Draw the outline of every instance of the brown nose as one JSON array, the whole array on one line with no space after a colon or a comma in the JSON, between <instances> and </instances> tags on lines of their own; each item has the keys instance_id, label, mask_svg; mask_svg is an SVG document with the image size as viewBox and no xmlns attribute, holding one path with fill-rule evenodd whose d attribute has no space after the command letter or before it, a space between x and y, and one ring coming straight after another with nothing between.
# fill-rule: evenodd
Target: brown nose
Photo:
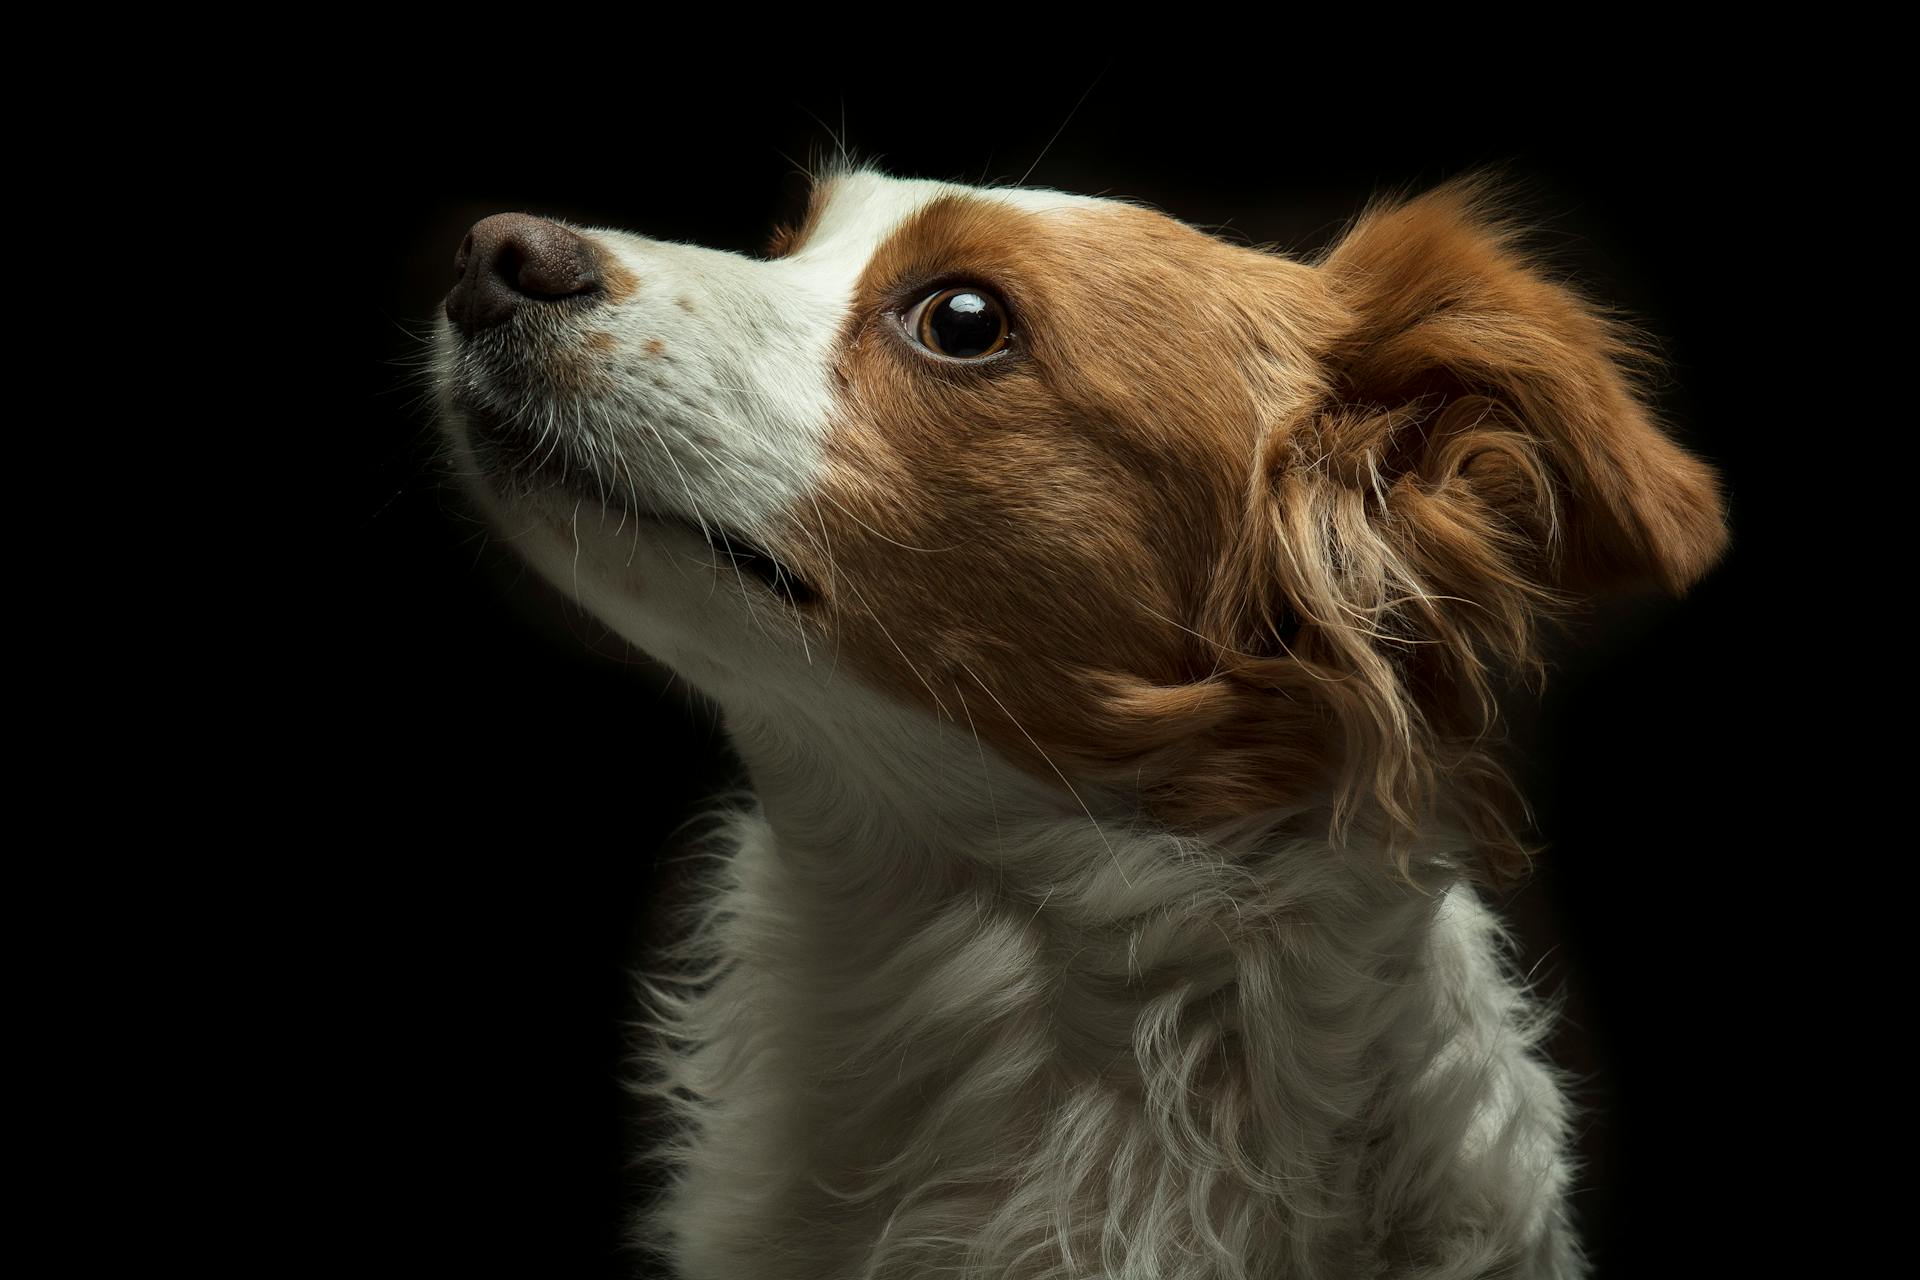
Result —
<instances>
[{"instance_id":1,"label":"brown nose","mask_svg":"<svg viewBox=\"0 0 1920 1280\"><path fill-rule=\"evenodd\" d=\"M467 336L504 322L520 306L594 293L602 287L597 256L586 240L562 225L525 214L512 213L489 216L474 225L458 249L454 263L458 279L444 302L449 319Z\"/></svg>"}]
</instances>

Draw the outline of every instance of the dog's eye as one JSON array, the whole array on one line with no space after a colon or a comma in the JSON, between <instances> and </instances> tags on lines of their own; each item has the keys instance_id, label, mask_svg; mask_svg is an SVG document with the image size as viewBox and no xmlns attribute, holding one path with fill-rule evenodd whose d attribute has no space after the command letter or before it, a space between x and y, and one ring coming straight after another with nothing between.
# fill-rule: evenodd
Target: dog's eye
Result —
<instances>
[{"instance_id":1,"label":"dog's eye","mask_svg":"<svg viewBox=\"0 0 1920 1280\"><path fill-rule=\"evenodd\" d=\"M971 286L945 288L920 302L903 319L908 332L930 352L955 360L982 360L1006 348L1011 331L1005 307L989 291Z\"/></svg>"}]
</instances>

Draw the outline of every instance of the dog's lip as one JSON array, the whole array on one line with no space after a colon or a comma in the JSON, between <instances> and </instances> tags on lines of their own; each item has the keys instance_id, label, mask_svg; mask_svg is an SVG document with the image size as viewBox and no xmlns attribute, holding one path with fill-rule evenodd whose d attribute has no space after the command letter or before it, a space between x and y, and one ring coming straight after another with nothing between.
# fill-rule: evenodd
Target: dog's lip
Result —
<instances>
[{"instance_id":1,"label":"dog's lip","mask_svg":"<svg viewBox=\"0 0 1920 1280\"><path fill-rule=\"evenodd\" d=\"M455 402L465 419L468 432L493 448L513 454L517 462L516 472L551 491L566 493L593 502L628 519L641 520L686 534L703 542L722 564L759 581L776 595L797 607L812 603L820 596L813 584L757 541L713 522L629 501L619 484L596 485L588 474L568 470L564 464L556 465L557 448L543 452L537 443L529 445L513 425L482 405L466 404L456 395Z\"/></svg>"},{"instance_id":2,"label":"dog's lip","mask_svg":"<svg viewBox=\"0 0 1920 1280\"><path fill-rule=\"evenodd\" d=\"M758 543L709 522L704 524L679 515L666 515L656 512L638 512L638 516L669 527L679 529L701 539L718 558L736 571L755 578L775 594L796 607L807 605L818 599L818 593L808 581Z\"/></svg>"}]
</instances>

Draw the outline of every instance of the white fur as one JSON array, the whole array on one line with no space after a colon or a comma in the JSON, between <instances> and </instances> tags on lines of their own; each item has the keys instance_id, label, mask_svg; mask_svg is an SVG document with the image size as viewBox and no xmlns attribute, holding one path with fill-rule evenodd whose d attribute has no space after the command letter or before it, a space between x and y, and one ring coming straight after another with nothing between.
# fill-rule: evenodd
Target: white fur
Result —
<instances>
[{"instance_id":1,"label":"white fur","mask_svg":"<svg viewBox=\"0 0 1920 1280\"><path fill-rule=\"evenodd\" d=\"M767 591L727 577L708 547L682 532L539 495L517 500L475 482L474 493L535 565L624 635L674 666L721 703L757 796L713 837L717 868L701 921L650 984L658 1043L646 1087L680 1117L672 1189L637 1233L690 1280L896 1278L1288 1280L1563 1280L1582 1271L1564 1215L1566 1112L1552 1075L1533 1055L1542 1017L1507 970L1499 925L1451 868L1449 837L1436 833L1411 883L1371 850L1329 848L1324 813L1294 812L1197 839L1154 828L1115 794L1063 790L1009 765L958 723L895 704L863 684ZM651 337L682 357L671 365L635 360L597 404L552 427L588 441L642 507L755 531L785 504L806 500L831 412L830 350L862 265L900 220L949 186L846 177L802 253L770 263L603 231L591 234L643 279L634 299L589 323L614 334L629 358ZM455 456L467 462L457 399L491 395L485 362L444 334L438 352ZM1040 216L1070 216L1082 198L995 192Z\"/></svg>"},{"instance_id":2,"label":"white fur","mask_svg":"<svg viewBox=\"0 0 1920 1280\"><path fill-rule=\"evenodd\" d=\"M862 744L788 714L732 718L761 803L715 837L721 861L703 923L652 992L664 1044L649 1091L682 1115L676 1188L638 1235L670 1250L685 1277L1138 1277L1144 1279L1567 1277L1579 1271L1559 1205L1566 1180L1564 1104L1549 1072L1530 1055L1542 1020L1505 967L1499 927L1467 887L1439 877L1417 889L1390 875L1385 858L1287 832L1316 829L1314 815L1279 815L1255 829L1190 840L1134 822L1096 797L1085 814L982 751L970 737L858 693L869 734Z\"/></svg>"}]
</instances>

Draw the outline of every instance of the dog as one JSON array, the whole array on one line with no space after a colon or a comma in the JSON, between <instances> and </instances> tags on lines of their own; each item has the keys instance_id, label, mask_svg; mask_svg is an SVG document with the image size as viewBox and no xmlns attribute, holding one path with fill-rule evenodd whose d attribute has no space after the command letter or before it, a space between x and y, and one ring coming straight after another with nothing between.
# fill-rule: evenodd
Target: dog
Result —
<instances>
[{"instance_id":1,"label":"dog","mask_svg":"<svg viewBox=\"0 0 1920 1280\"><path fill-rule=\"evenodd\" d=\"M1716 473L1661 430L1639 388L1646 358L1634 335L1541 267L1483 179L1372 205L1313 260L1232 244L1136 204L1040 190L964 187L849 167L816 180L806 214L758 258L508 213L482 220L462 244L431 357L451 467L474 501L544 577L716 702L751 779L753 802L722 821L701 917L648 988L659 1041L644 1088L676 1115L670 1186L636 1234L690 1280L952 1277L1288 1280L1566 1278L1586 1270L1567 1212L1569 1107L1555 1071L1535 1052L1548 1017L1511 970L1502 928L1480 895L1526 870L1525 812L1494 755L1500 690L1539 669L1542 631L1586 600L1648 586L1679 594L1711 568L1728 537Z\"/></svg>"}]
</instances>

